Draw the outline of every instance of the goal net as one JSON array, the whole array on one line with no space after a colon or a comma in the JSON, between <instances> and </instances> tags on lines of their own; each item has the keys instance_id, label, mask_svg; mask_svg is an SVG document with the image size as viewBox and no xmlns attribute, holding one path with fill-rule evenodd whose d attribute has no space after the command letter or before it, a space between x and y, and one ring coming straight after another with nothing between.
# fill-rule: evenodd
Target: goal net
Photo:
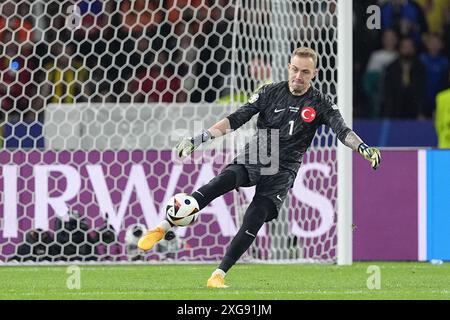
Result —
<instances>
[{"instance_id":1,"label":"goal net","mask_svg":"<svg viewBox=\"0 0 450 320\"><path fill-rule=\"evenodd\" d=\"M265 0L171 0L165 1L143 0L5 0L0 3L0 92L2 147L0 154L0 261L4 263L88 261L204 262L221 260L229 243L239 228L242 218L255 190L244 188L219 198L205 208L194 225L177 229L147 255L136 251L137 240L145 229L155 226L164 216L164 203L176 192L190 193L213 178L242 146L243 137L254 133L254 122L250 122L220 145L208 145L200 149L191 162L177 160L172 150L180 137L208 127L243 104L259 86L269 81L286 80L290 53L297 47L310 46L319 53L319 73L314 85L336 100L337 17L335 1L304 0L300 1ZM243 260L260 262L295 261L332 262L336 260L337 233L336 228L337 182L336 137L329 129L321 128L317 134L277 220L265 225Z\"/></svg>"}]
</instances>

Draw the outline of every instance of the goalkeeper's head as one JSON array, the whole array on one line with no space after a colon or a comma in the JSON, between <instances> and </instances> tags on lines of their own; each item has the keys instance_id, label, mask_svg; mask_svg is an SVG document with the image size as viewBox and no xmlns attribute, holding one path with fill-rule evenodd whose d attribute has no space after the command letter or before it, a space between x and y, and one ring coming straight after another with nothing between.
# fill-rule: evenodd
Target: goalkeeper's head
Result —
<instances>
[{"instance_id":1,"label":"goalkeeper's head","mask_svg":"<svg viewBox=\"0 0 450 320\"><path fill-rule=\"evenodd\" d=\"M310 48L303 47L295 49L292 54L290 62L288 65L289 73L289 87L292 94L297 95L302 95L308 90L311 85L311 81L314 79L317 74L317 66L318 56L316 52Z\"/></svg>"}]
</instances>

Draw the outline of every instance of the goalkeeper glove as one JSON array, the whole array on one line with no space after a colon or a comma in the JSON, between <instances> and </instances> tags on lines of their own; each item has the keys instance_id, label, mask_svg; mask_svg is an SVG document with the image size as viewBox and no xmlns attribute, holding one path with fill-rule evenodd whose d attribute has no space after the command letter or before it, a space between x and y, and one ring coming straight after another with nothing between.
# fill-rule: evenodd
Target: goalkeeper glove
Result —
<instances>
[{"instance_id":1,"label":"goalkeeper glove","mask_svg":"<svg viewBox=\"0 0 450 320\"><path fill-rule=\"evenodd\" d=\"M198 135L194 137L187 137L181 140L176 146L176 151L179 157L181 158L185 157L189 155L195 150L203 143L213 138L211 134L208 130L204 130Z\"/></svg>"},{"instance_id":2,"label":"goalkeeper glove","mask_svg":"<svg viewBox=\"0 0 450 320\"><path fill-rule=\"evenodd\" d=\"M374 170L378 169L380 165L381 161L381 156L380 152L377 148L371 147L370 147L364 143L361 143L358 148L358 152L367 160L371 162L371 165Z\"/></svg>"}]
</instances>

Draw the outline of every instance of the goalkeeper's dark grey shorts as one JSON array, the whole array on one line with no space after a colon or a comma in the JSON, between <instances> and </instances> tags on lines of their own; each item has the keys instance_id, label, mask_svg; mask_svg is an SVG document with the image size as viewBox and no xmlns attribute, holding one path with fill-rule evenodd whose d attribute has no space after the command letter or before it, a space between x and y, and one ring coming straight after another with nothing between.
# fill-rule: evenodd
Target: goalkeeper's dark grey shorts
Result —
<instances>
[{"instance_id":1,"label":"goalkeeper's dark grey shorts","mask_svg":"<svg viewBox=\"0 0 450 320\"><path fill-rule=\"evenodd\" d=\"M261 175L261 167L257 165L231 164L224 168L224 170L233 170L238 175L242 175L246 173L242 171L247 170L248 178L244 183L239 186L242 187L249 187L256 186L255 196L261 196L269 199L273 202L274 206L273 214L267 217L266 222L270 221L278 217L278 213L287 196L289 191L293 186L296 176L292 171L280 169L278 172L272 175Z\"/></svg>"}]
</instances>

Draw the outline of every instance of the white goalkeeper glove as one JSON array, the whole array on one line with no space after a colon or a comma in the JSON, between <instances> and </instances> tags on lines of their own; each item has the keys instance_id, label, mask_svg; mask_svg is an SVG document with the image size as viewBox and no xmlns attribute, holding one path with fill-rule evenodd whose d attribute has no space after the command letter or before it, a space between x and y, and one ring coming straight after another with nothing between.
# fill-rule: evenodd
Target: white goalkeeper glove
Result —
<instances>
[{"instance_id":1,"label":"white goalkeeper glove","mask_svg":"<svg viewBox=\"0 0 450 320\"><path fill-rule=\"evenodd\" d=\"M199 135L192 137L187 137L182 139L176 146L176 151L179 157L181 158L185 157L189 155L195 150L203 143L213 138L211 134L208 130L203 130Z\"/></svg>"},{"instance_id":2,"label":"white goalkeeper glove","mask_svg":"<svg viewBox=\"0 0 450 320\"><path fill-rule=\"evenodd\" d=\"M380 152L377 148L371 147L370 147L364 143L361 143L358 148L358 152L367 160L372 163L371 164L372 167L375 171L380 166L381 160L381 156Z\"/></svg>"}]
</instances>

